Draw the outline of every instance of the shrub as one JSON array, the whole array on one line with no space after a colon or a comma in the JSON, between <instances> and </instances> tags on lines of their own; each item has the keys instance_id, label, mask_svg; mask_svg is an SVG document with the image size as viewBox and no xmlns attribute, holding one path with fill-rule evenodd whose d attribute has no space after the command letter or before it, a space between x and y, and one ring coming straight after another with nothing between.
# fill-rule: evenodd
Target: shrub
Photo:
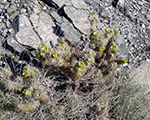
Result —
<instances>
[{"instance_id":1,"label":"shrub","mask_svg":"<svg viewBox=\"0 0 150 120\"><path fill-rule=\"evenodd\" d=\"M117 58L117 52L119 52L117 45L117 39L116 41L119 32L115 29L108 27L105 28L105 33L101 35L100 34L96 29L96 25L97 16L95 12L90 12L90 16L88 18L91 24L91 33L89 36L90 43L91 47L91 51L80 51L76 48L72 48L72 47L68 45L64 38L61 38L59 43L56 47L56 51L52 48L48 48L43 42L40 46L39 45L38 52L36 55L39 60L42 60L46 68L51 65L53 65L57 68L63 73L73 80L81 79L90 74L88 74L91 69L94 73L88 77L95 76L97 72L101 73L103 77L108 76L111 74L114 74L117 66L124 63L127 63L127 59Z\"/></svg>"}]
</instances>

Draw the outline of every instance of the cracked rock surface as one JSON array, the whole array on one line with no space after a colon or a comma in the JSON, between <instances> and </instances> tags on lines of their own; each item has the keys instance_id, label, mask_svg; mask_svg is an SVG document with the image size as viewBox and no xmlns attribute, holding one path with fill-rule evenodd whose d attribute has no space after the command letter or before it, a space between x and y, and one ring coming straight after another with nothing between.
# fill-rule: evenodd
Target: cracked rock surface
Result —
<instances>
[{"instance_id":1,"label":"cracked rock surface","mask_svg":"<svg viewBox=\"0 0 150 120\"><path fill-rule=\"evenodd\" d=\"M119 1L111 0L63 0L57 0L53 1L49 0L2 0L0 3L0 39L1 43L0 48L0 53L9 55L10 54L14 55L14 51L17 51L19 55L26 49L24 45L30 46L36 49L43 40L50 47L50 42L55 46L58 42L58 38L63 37L69 41L72 46L80 46L82 43L87 49L89 44L88 36L90 33L90 24L87 18L89 14L89 10L95 10L99 16L97 26L98 30L102 33L105 27L109 26L117 29L120 31L120 35L118 38L118 43L120 51L118 56L122 56L128 59L129 63L128 68L137 67L141 65L145 61L149 61L150 57L150 19L149 15L150 11L150 2L146 0L129 0L117 0ZM6 41L12 47L7 47L2 44ZM33 61L29 59L30 60L25 62Z\"/></svg>"}]
</instances>

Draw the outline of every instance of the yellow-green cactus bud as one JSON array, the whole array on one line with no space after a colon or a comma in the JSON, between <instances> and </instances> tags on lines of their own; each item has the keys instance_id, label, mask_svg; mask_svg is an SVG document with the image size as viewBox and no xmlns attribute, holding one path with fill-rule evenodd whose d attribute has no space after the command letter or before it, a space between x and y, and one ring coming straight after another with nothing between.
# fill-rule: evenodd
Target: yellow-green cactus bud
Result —
<instances>
[{"instance_id":1,"label":"yellow-green cactus bud","mask_svg":"<svg viewBox=\"0 0 150 120\"><path fill-rule=\"evenodd\" d=\"M95 36L99 36L101 34L97 31L96 31L92 34Z\"/></svg>"},{"instance_id":2,"label":"yellow-green cactus bud","mask_svg":"<svg viewBox=\"0 0 150 120\"><path fill-rule=\"evenodd\" d=\"M103 51L104 50L104 46L101 46L99 49L99 51Z\"/></svg>"},{"instance_id":3,"label":"yellow-green cactus bud","mask_svg":"<svg viewBox=\"0 0 150 120\"><path fill-rule=\"evenodd\" d=\"M33 67L33 70L36 72L40 72L38 71L40 70L35 67Z\"/></svg>"},{"instance_id":4,"label":"yellow-green cactus bud","mask_svg":"<svg viewBox=\"0 0 150 120\"><path fill-rule=\"evenodd\" d=\"M54 113L55 113L55 109L52 109L51 112Z\"/></svg>"},{"instance_id":5,"label":"yellow-green cactus bud","mask_svg":"<svg viewBox=\"0 0 150 120\"><path fill-rule=\"evenodd\" d=\"M64 44L59 44L63 47L66 45Z\"/></svg>"},{"instance_id":6,"label":"yellow-green cactus bud","mask_svg":"<svg viewBox=\"0 0 150 120\"><path fill-rule=\"evenodd\" d=\"M104 30L106 31L104 32L109 32L110 31L110 27L106 27Z\"/></svg>"},{"instance_id":7,"label":"yellow-green cactus bud","mask_svg":"<svg viewBox=\"0 0 150 120\"><path fill-rule=\"evenodd\" d=\"M92 60L90 58L86 58L88 59L86 60L90 62Z\"/></svg>"},{"instance_id":8,"label":"yellow-green cactus bud","mask_svg":"<svg viewBox=\"0 0 150 120\"><path fill-rule=\"evenodd\" d=\"M38 86L38 90L41 90L41 88L42 87Z\"/></svg>"},{"instance_id":9,"label":"yellow-green cactus bud","mask_svg":"<svg viewBox=\"0 0 150 120\"><path fill-rule=\"evenodd\" d=\"M94 36L93 35L89 35L89 40L94 40Z\"/></svg>"},{"instance_id":10,"label":"yellow-green cactus bud","mask_svg":"<svg viewBox=\"0 0 150 120\"><path fill-rule=\"evenodd\" d=\"M79 67L83 67L84 66L84 62L80 61L78 64Z\"/></svg>"},{"instance_id":11,"label":"yellow-green cactus bud","mask_svg":"<svg viewBox=\"0 0 150 120\"><path fill-rule=\"evenodd\" d=\"M64 106L60 106L60 109L63 110L64 110Z\"/></svg>"},{"instance_id":12,"label":"yellow-green cactus bud","mask_svg":"<svg viewBox=\"0 0 150 120\"><path fill-rule=\"evenodd\" d=\"M60 44L56 46L56 49L58 49L62 46Z\"/></svg>"},{"instance_id":13,"label":"yellow-green cactus bud","mask_svg":"<svg viewBox=\"0 0 150 120\"><path fill-rule=\"evenodd\" d=\"M117 66L117 63L115 62L111 64L112 68L114 66Z\"/></svg>"},{"instance_id":14,"label":"yellow-green cactus bud","mask_svg":"<svg viewBox=\"0 0 150 120\"><path fill-rule=\"evenodd\" d=\"M108 73L109 75L113 75L111 74L114 72L110 71Z\"/></svg>"},{"instance_id":15,"label":"yellow-green cactus bud","mask_svg":"<svg viewBox=\"0 0 150 120\"><path fill-rule=\"evenodd\" d=\"M25 95L29 95L32 94L28 91L30 90L25 89L24 90L22 93Z\"/></svg>"},{"instance_id":16,"label":"yellow-green cactus bud","mask_svg":"<svg viewBox=\"0 0 150 120\"><path fill-rule=\"evenodd\" d=\"M30 89L33 90L33 86L30 86Z\"/></svg>"},{"instance_id":17,"label":"yellow-green cactus bud","mask_svg":"<svg viewBox=\"0 0 150 120\"><path fill-rule=\"evenodd\" d=\"M111 48L112 50L116 50L117 46L116 45L112 45Z\"/></svg>"},{"instance_id":18,"label":"yellow-green cactus bud","mask_svg":"<svg viewBox=\"0 0 150 120\"><path fill-rule=\"evenodd\" d=\"M41 53L39 54L43 57L45 57L45 53Z\"/></svg>"},{"instance_id":19,"label":"yellow-green cactus bud","mask_svg":"<svg viewBox=\"0 0 150 120\"><path fill-rule=\"evenodd\" d=\"M56 57L57 56L56 52L54 52L50 55L52 55L52 57Z\"/></svg>"},{"instance_id":20,"label":"yellow-green cactus bud","mask_svg":"<svg viewBox=\"0 0 150 120\"><path fill-rule=\"evenodd\" d=\"M103 73L102 75L101 70L98 70L97 73L98 77L101 78L103 77Z\"/></svg>"},{"instance_id":21,"label":"yellow-green cactus bud","mask_svg":"<svg viewBox=\"0 0 150 120\"><path fill-rule=\"evenodd\" d=\"M82 73L81 75L81 72L77 72L76 75L77 77L81 77Z\"/></svg>"},{"instance_id":22,"label":"yellow-green cactus bud","mask_svg":"<svg viewBox=\"0 0 150 120\"><path fill-rule=\"evenodd\" d=\"M46 45L42 48L43 53L44 52L47 52L49 49Z\"/></svg>"},{"instance_id":23,"label":"yellow-green cactus bud","mask_svg":"<svg viewBox=\"0 0 150 120\"><path fill-rule=\"evenodd\" d=\"M23 74L21 74L25 77L28 77L29 75L29 73L27 72L23 72Z\"/></svg>"},{"instance_id":24,"label":"yellow-green cactus bud","mask_svg":"<svg viewBox=\"0 0 150 120\"><path fill-rule=\"evenodd\" d=\"M86 65L89 66L92 64L89 62L87 62Z\"/></svg>"},{"instance_id":25,"label":"yellow-green cactus bud","mask_svg":"<svg viewBox=\"0 0 150 120\"><path fill-rule=\"evenodd\" d=\"M79 68L76 70L80 71L83 69Z\"/></svg>"},{"instance_id":26,"label":"yellow-green cactus bud","mask_svg":"<svg viewBox=\"0 0 150 120\"><path fill-rule=\"evenodd\" d=\"M114 57L116 55L113 53L111 53L111 57Z\"/></svg>"},{"instance_id":27,"label":"yellow-green cactus bud","mask_svg":"<svg viewBox=\"0 0 150 120\"><path fill-rule=\"evenodd\" d=\"M26 71L30 71L31 69L32 68L28 65L25 67Z\"/></svg>"},{"instance_id":28,"label":"yellow-green cactus bud","mask_svg":"<svg viewBox=\"0 0 150 120\"><path fill-rule=\"evenodd\" d=\"M44 46L40 45L39 48L42 48Z\"/></svg>"},{"instance_id":29,"label":"yellow-green cactus bud","mask_svg":"<svg viewBox=\"0 0 150 120\"><path fill-rule=\"evenodd\" d=\"M108 34L108 37L111 37L111 34Z\"/></svg>"},{"instance_id":30,"label":"yellow-green cactus bud","mask_svg":"<svg viewBox=\"0 0 150 120\"><path fill-rule=\"evenodd\" d=\"M117 66L117 62L113 63L116 65L114 66Z\"/></svg>"},{"instance_id":31,"label":"yellow-green cactus bud","mask_svg":"<svg viewBox=\"0 0 150 120\"><path fill-rule=\"evenodd\" d=\"M61 40L64 41L66 39L62 37Z\"/></svg>"},{"instance_id":32,"label":"yellow-green cactus bud","mask_svg":"<svg viewBox=\"0 0 150 120\"><path fill-rule=\"evenodd\" d=\"M126 63L128 62L127 59L123 59L123 62Z\"/></svg>"},{"instance_id":33,"label":"yellow-green cactus bud","mask_svg":"<svg viewBox=\"0 0 150 120\"><path fill-rule=\"evenodd\" d=\"M37 54L36 52L36 57L38 60L41 56L39 52Z\"/></svg>"}]
</instances>

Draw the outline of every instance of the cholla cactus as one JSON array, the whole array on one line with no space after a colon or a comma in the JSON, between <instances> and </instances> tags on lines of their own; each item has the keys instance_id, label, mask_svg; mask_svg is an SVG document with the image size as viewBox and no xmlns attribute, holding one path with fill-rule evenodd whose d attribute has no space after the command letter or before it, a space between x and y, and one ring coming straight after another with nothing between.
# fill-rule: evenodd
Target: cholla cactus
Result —
<instances>
[{"instance_id":1,"label":"cholla cactus","mask_svg":"<svg viewBox=\"0 0 150 120\"><path fill-rule=\"evenodd\" d=\"M91 24L91 33L88 38L89 38L92 49L89 51L79 51L79 49L73 48L68 45L64 38L61 38L59 43L56 47L56 50L47 48L44 43L39 47L39 51L36 55L38 59L43 60L45 65L48 67L52 64L56 67L63 73L74 80L79 79L85 76L87 76L89 70L93 68L97 68L98 69L93 69L93 74L95 74L95 76L100 76L100 78L104 76L106 76L112 73L118 65L125 63L127 61L121 58L117 58L117 52L119 52L117 45L117 39L116 41L119 32L115 29L108 27L104 28L105 33L101 35L97 30L96 27L96 22L98 18L96 12L91 12L90 10L90 14L88 18ZM96 74L100 73L100 75Z\"/></svg>"},{"instance_id":2,"label":"cholla cactus","mask_svg":"<svg viewBox=\"0 0 150 120\"><path fill-rule=\"evenodd\" d=\"M10 81L12 80L8 80L4 82L5 88L10 91L16 91L20 90L21 84L17 83L19 82Z\"/></svg>"},{"instance_id":3,"label":"cholla cactus","mask_svg":"<svg viewBox=\"0 0 150 120\"><path fill-rule=\"evenodd\" d=\"M96 22L98 19L98 17L96 11L90 11L90 14L88 18L90 22L92 27L91 28L91 32L95 31L96 27L95 26Z\"/></svg>"}]
</instances>

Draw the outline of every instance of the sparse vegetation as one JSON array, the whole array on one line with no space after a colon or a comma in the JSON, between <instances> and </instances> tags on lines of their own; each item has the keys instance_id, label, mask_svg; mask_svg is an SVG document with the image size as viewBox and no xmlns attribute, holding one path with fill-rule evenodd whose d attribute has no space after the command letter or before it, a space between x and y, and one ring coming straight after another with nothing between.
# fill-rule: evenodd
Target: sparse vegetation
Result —
<instances>
[{"instance_id":1,"label":"sparse vegetation","mask_svg":"<svg viewBox=\"0 0 150 120\"><path fill-rule=\"evenodd\" d=\"M130 82L129 79L125 79L116 69L122 64L127 63L127 59L119 58L117 56L118 51L117 42L118 31L114 29L108 27L104 29L105 33L103 34L99 33L96 28L96 23L97 17L96 12L90 12L89 20L91 24L91 33L88 38L90 39L91 50L87 51L81 50L78 48L73 48L66 42L64 38L60 38L59 43L56 47L56 50L52 48L47 47L44 43L41 43L36 54L36 58L40 60L43 64L43 68L38 69L29 65L24 68L22 76L15 76L6 68L1 69L0 76L0 111L1 109L0 118L3 119L8 119L12 118L17 119L46 119L50 120L57 119L66 119L64 120L77 119L87 120L94 119L110 119L110 118L127 120L148 119L147 111L149 110L148 101L148 96L143 94L145 89L135 84Z\"/></svg>"}]
</instances>

